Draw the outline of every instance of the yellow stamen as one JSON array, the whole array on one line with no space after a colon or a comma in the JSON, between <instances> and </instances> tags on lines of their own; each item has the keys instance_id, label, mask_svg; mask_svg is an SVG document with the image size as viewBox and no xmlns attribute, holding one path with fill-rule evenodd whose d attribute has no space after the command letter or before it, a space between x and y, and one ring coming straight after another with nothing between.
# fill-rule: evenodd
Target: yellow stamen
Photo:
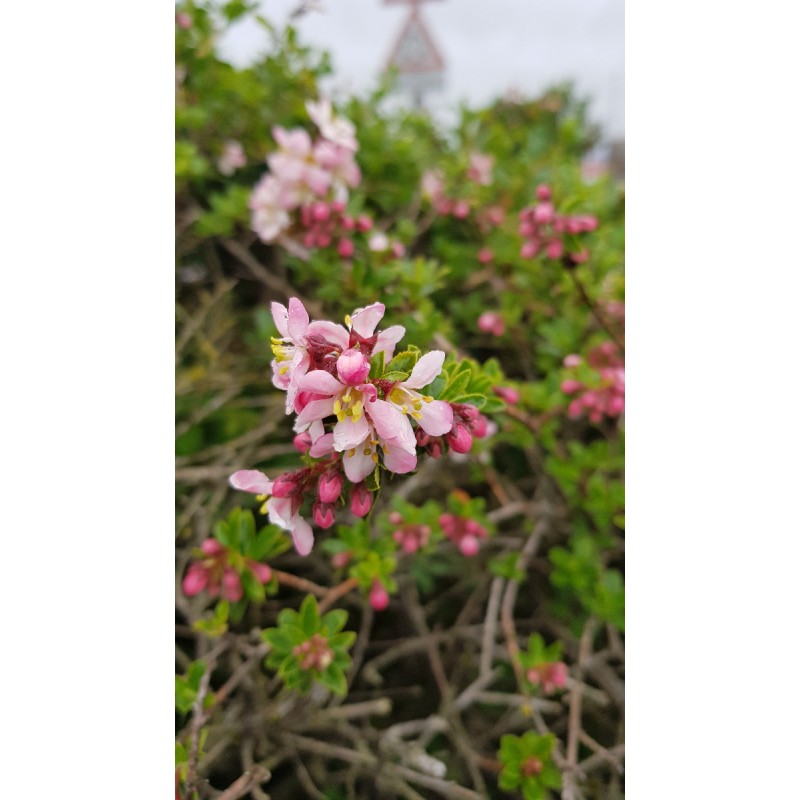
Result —
<instances>
[{"instance_id":1,"label":"yellow stamen","mask_svg":"<svg viewBox=\"0 0 800 800\"><path fill-rule=\"evenodd\" d=\"M260 514L265 515L268 513L267 503L264 503L260 508L259 510Z\"/></svg>"},{"instance_id":2,"label":"yellow stamen","mask_svg":"<svg viewBox=\"0 0 800 800\"><path fill-rule=\"evenodd\" d=\"M369 447L365 447L363 451L363 454L366 455L370 455L370 454L372 451L373 450Z\"/></svg>"},{"instance_id":3,"label":"yellow stamen","mask_svg":"<svg viewBox=\"0 0 800 800\"><path fill-rule=\"evenodd\" d=\"M256 495L255 499L259 502L264 502L267 498L267 494L258 494L260 495Z\"/></svg>"},{"instance_id":4,"label":"yellow stamen","mask_svg":"<svg viewBox=\"0 0 800 800\"><path fill-rule=\"evenodd\" d=\"M424 402L428 403L432 402L434 398L430 396L423 396L422 398Z\"/></svg>"},{"instance_id":5,"label":"yellow stamen","mask_svg":"<svg viewBox=\"0 0 800 800\"><path fill-rule=\"evenodd\" d=\"M344 320L345 324L349 329L352 325L352 319L349 314L344 316Z\"/></svg>"},{"instance_id":6,"label":"yellow stamen","mask_svg":"<svg viewBox=\"0 0 800 800\"><path fill-rule=\"evenodd\" d=\"M356 453L356 451L354 447L353 449L349 450L347 454L347 457L353 457Z\"/></svg>"},{"instance_id":7,"label":"yellow stamen","mask_svg":"<svg viewBox=\"0 0 800 800\"><path fill-rule=\"evenodd\" d=\"M373 453L372 456L372 458L373 462L377 463L378 462L378 458L377 453Z\"/></svg>"},{"instance_id":8,"label":"yellow stamen","mask_svg":"<svg viewBox=\"0 0 800 800\"><path fill-rule=\"evenodd\" d=\"M412 418L416 420L421 420L422 416L420 412L416 411L415 411L411 413Z\"/></svg>"}]
</instances>

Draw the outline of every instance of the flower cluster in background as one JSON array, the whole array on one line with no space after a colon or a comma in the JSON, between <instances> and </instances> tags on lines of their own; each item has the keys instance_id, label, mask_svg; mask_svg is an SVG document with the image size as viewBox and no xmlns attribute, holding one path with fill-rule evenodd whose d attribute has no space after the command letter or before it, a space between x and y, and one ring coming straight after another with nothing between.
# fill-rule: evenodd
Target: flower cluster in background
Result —
<instances>
[{"instance_id":1,"label":"flower cluster in background","mask_svg":"<svg viewBox=\"0 0 800 800\"><path fill-rule=\"evenodd\" d=\"M329 101L322 100L317 103L307 102L306 107L311 118L320 130L321 135L314 142L306 130L298 128L287 131L278 125L273 128L273 135L279 149L266 158L270 170L256 185L250 198L251 222L253 229L264 242L273 242L293 227L305 232L305 246L328 246L336 234L348 230L345 221L332 215L341 214L349 195L349 189L358 186L361 180L361 172L355 160L355 153L358 147L354 128L350 122L334 115Z\"/></svg>"},{"instance_id":2,"label":"flower cluster in background","mask_svg":"<svg viewBox=\"0 0 800 800\"><path fill-rule=\"evenodd\" d=\"M585 360L577 354L570 354L563 360L569 376L561 384L561 390L568 395L576 395L568 407L568 415L576 419L586 413L592 423L598 423L605 417L616 417L621 415L625 408L625 372L624 361L616 344L611 341L606 341L590 350Z\"/></svg>"}]
</instances>

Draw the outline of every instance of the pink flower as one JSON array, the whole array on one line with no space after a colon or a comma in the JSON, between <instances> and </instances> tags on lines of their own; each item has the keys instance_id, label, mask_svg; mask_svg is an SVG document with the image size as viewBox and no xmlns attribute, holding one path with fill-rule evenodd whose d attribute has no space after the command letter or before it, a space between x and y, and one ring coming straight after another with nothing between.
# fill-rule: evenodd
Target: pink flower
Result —
<instances>
[{"instance_id":1,"label":"pink flower","mask_svg":"<svg viewBox=\"0 0 800 800\"><path fill-rule=\"evenodd\" d=\"M444 180L440 171L436 170L428 170L423 174L421 182L421 187L423 195L436 202L442 198L444 190Z\"/></svg>"},{"instance_id":2,"label":"pink flower","mask_svg":"<svg viewBox=\"0 0 800 800\"><path fill-rule=\"evenodd\" d=\"M349 348L343 351L337 360L336 365L337 373L340 380L345 384L353 386L363 383L369 375L370 367L370 361L359 349L353 348Z\"/></svg>"},{"instance_id":3,"label":"pink flower","mask_svg":"<svg viewBox=\"0 0 800 800\"><path fill-rule=\"evenodd\" d=\"M495 312L484 312L479 317L477 323L479 330L498 336L504 335L505 330L505 323L502 316Z\"/></svg>"},{"instance_id":4,"label":"pink flower","mask_svg":"<svg viewBox=\"0 0 800 800\"><path fill-rule=\"evenodd\" d=\"M348 150L355 151L359 148L355 136L355 127L349 120L334 115L330 100L323 98L317 102L307 101L306 108L313 122L318 126L323 137L328 140Z\"/></svg>"},{"instance_id":5,"label":"pink flower","mask_svg":"<svg viewBox=\"0 0 800 800\"><path fill-rule=\"evenodd\" d=\"M453 423L453 413L449 403L437 400L422 394L417 390L428 385L440 374L445 356L443 351L436 350L428 353L418 360L408 379L395 383L386 400L396 409L402 413L406 428L402 434L398 433L402 441L415 440L408 417L414 419L422 430L430 436L441 436L451 430Z\"/></svg>"},{"instance_id":6,"label":"pink flower","mask_svg":"<svg viewBox=\"0 0 800 800\"><path fill-rule=\"evenodd\" d=\"M488 536L488 530L475 520L447 513L439 516L439 523L446 537L455 543L464 556L471 557L476 555L479 550L479 540Z\"/></svg>"},{"instance_id":7,"label":"pink flower","mask_svg":"<svg viewBox=\"0 0 800 800\"><path fill-rule=\"evenodd\" d=\"M249 206L251 210L251 224L253 229L263 241L268 242L274 241L290 224L289 213L281 206L281 184L272 174L265 174L254 188L249 200Z\"/></svg>"},{"instance_id":8,"label":"pink flower","mask_svg":"<svg viewBox=\"0 0 800 800\"><path fill-rule=\"evenodd\" d=\"M292 495L293 483L285 476L281 476L282 480L271 481L266 475L256 470L241 470L230 476L229 481L233 488L258 495L273 494L268 500L266 504L270 522L290 532L297 552L303 556L307 555L313 547L314 537L311 527L299 514L300 503L297 497ZM274 495L276 491L285 496L279 497Z\"/></svg>"},{"instance_id":9,"label":"pink flower","mask_svg":"<svg viewBox=\"0 0 800 800\"><path fill-rule=\"evenodd\" d=\"M494 393L510 405L516 405L520 399L520 395L518 391L511 387L494 386L493 389Z\"/></svg>"},{"instance_id":10,"label":"pink flower","mask_svg":"<svg viewBox=\"0 0 800 800\"><path fill-rule=\"evenodd\" d=\"M477 257L478 261L483 264L488 264L493 260L494 256L493 251L488 248L483 248L478 252Z\"/></svg>"},{"instance_id":11,"label":"pink flower","mask_svg":"<svg viewBox=\"0 0 800 800\"><path fill-rule=\"evenodd\" d=\"M470 156L470 163L467 175L468 179L480 185L490 185L492 181L492 171L494 163L494 157L490 155L479 153L472 153Z\"/></svg>"},{"instance_id":12,"label":"pink flower","mask_svg":"<svg viewBox=\"0 0 800 800\"><path fill-rule=\"evenodd\" d=\"M246 157L242 146L240 142L233 140L227 140L224 145L223 151L217 162L218 169L222 174L227 176L231 175L238 169L246 165Z\"/></svg>"}]
</instances>

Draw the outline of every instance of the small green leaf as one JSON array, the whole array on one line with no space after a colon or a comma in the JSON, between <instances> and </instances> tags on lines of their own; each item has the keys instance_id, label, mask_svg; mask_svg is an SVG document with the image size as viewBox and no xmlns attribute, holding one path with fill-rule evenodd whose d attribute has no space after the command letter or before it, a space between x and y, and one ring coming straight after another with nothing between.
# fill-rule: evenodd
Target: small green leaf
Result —
<instances>
[{"instance_id":1,"label":"small green leaf","mask_svg":"<svg viewBox=\"0 0 800 800\"><path fill-rule=\"evenodd\" d=\"M398 371L396 372L410 373L419 358L419 351L409 349L396 355L386 366L386 371L389 372Z\"/></svg>"}]
</instances>

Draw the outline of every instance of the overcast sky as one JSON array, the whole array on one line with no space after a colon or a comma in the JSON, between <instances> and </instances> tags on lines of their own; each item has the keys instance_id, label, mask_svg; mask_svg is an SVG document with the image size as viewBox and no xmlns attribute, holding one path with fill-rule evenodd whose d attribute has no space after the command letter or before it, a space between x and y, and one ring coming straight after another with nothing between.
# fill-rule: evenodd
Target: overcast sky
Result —
<instances>
[{"instance_id":1,"label":"overcast sky","mask_svg":"<svg viewBox=\"0 0 800 800\"><path fill-rule=\"evenodd\" d=\"M421 13L446 64L445 86L442 92L429 99L450 108L464 98L472 105L481 104L513 88L533 97L554 83L571 79L582 97L591 98L590 117L602 126L606 139L624 136L624 0L434 0L423 3ZM331 51L336 75L331 87L335 92L360 91L373 87L409 12L406 4L386 4L381 0L318 0L323 11L309 13L298 22L301 40ZM263 30L248 21L235 25L221 43L222 55L234 63L244 64L267 46ZM289 12L297 7L299 0L261 0L262 13L271 20L283 23Z\"/></svg>"}]
</instances>

